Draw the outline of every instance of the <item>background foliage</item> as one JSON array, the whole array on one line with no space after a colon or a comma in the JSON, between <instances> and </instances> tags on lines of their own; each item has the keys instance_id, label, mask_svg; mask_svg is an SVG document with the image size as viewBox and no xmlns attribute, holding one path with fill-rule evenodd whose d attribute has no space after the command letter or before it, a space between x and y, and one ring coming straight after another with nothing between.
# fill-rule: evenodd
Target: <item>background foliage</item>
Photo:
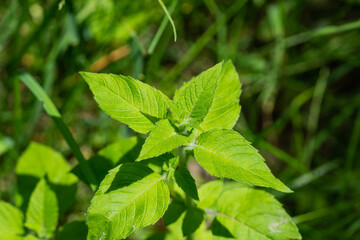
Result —
<instances>
[{"instance_id":1,"label":"background foliage","mask_svg":"<svg viewBox=\"0 0 360 240\"><path fill-rule=\"evenodd\" d=\"M43 143L61 152L75 166L75 160L57 128L43 110L41 105L24 85L15 79L16 72L23 69L36 77L55 103L79 144L84 155L88 158L104 147L120 139L134 135L133 131L113 120L98 108L87 86L78 73L82 71L119 73L132 76L156 87L170 96L184 81L224 59L231 59L238 71L243 85L241 100L242 109L240 119L234 128L261 150L272 172L296 192L284 195L273 192L296 222L304 239L352 239L360 233L359 190L360 175L359 171L360 103L359 86L360 44L359 19L360 1L356 0L308 0L276 1L254 0L219 1L215 0L193 1L183 0L163 1L170 10L174 5L173 17L178 35L176 43L169 23L155 46L152 42L163 20L164 12L156 0L135 1L95 0L64 1L2 0L0 7L0 149L1 199L11 202L15 201L15 164L30 140ZM60 223L83 219L91 197L91 191L83 184L78 184L77 202L61 219ZM211 179L195 162L191 162L189 167L198 184ZM132 239L142 239L147 230L135 234Z\"/></svg>"}]
</instances>

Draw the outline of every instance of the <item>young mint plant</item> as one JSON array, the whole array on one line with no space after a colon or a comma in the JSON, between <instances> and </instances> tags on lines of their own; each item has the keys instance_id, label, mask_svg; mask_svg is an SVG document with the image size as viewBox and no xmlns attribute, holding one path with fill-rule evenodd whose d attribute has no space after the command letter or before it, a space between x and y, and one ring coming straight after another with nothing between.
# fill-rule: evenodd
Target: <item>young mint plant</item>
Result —
<instances>
[{"instance_id":1,"label":"young mint plant","mask_svg":"<svg viewBox=\"0 0 360 240\"><path fill-rule=\"evenodd\" d=\"M149 135L145 141L138 156L113 168L105 177L91 202L87 215L88 239L121 239L146 226L154 224L164 215L164 224L168 226L170 236L178 234L176 229L181 229L182 233L180 237L191 235L195 239L206 236L229 237L235 239L302 239L296 226L274 197L264 191L252 189L248 185L253 185L272 188L287 193L292 191L273 175L256 149L238 133L232 130L238 119L240 111L239 99L241 92L241 85L237 72L230 60L218 64L196 76L176 91L173 100L154 88L130 77L120 75L82 72L81 74L89 85L99 106L111 117L126 124L135 131ZM205 184L198 191L194 180L185 166L189 156L189 150L193 151L193 155L197 161L207 172L216 177L232 179L247 184L223 184L220 180ZM205 221L213 221L211 228L206 227ZM160 166L160 171L154 169L154 164Z\"/></svg>"}]
</instances>

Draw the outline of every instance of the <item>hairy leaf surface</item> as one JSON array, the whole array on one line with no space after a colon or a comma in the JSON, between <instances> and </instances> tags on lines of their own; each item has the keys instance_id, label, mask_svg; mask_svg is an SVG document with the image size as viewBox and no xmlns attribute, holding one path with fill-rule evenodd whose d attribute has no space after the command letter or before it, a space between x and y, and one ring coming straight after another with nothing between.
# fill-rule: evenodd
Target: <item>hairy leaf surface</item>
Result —
<instances>
[{"instance_id":1,"label":"hairy leaf surface","mask_svg":"<svg viewBox=\"0 0 360 240\"><path fill-rule=\"evenodd\" d=\"M162 93L151 86L129 77L120 75L110 74L102 74L82 72L81 75L89 85L91 90L93 93L96 101L105 112L113 118L127 124L131 128L140 133L147 133L153 129L155 122L167 116L168 106L171 101Z\"/></svg>"},{"instance_id":2,"label":"hairy leaf surface","mask_svg":"<svg viewBox=\"0 0 360 240\"><path fill-rule=\"evenodd\" d=\"M217 211L220 213L215 217L221 224L227 228L236 239L249 240L278 240L301 239L301 237L296 226L292 221L291 218L282 207L280 203L271 195L261 190L257 190L249 188L240 188L224 192L217 203Z\"/></svg>"},{"instance_id":3,"label":"hairy leaf surface","mask_svg":"<svg viewBox=\"0 0 360 240\"><path fill-rule=\"evenodd\" d=\"M217 87L220 74L222 68L223 62L222 62L203 72L202 73L183 85L175 94L174 99L175 105L172 106L172 113L174 117L179 123L195 127L199 127L200 124L208 114L215 96L215 92Z\"/></svg>"},{"instance_id":4,"label":"hairy leaf surface","mask_svg":"<svg viewBox=\"0 0 360 240\"><path fill-rule=\"evenodd\" d=\"M236 123L238 119L240 112L239 98L241 93L241 85L238 74L234 66L230 60L225 62L222 68L218 84L213 102L206 117L204 119L200 126L204 131L209 130L213 128L232 129Z\"/></svg>"},{"instance_id":5,"label":"hairy leaf surface","mask_svg":"<svg viewBox=\"0 0 360 240\"><path fill-rule=\"evenodd\" d=\"M37 233L39 237L44 238L50 238L56 228L58 219L59 212L58 207L58 203L56 195L48 185L45 179L41 179L37 185L31 196L28 208L26 215L26 221L25 225L29 228L33 230Z\"/></svg>"},{"instance_id":6,"label":"hairy leaf surface","mask_svg":"<svg viewBox=\"0 0 360 240\"><path fill-rule=\"evenodd\" d=\"M197 200L199 200L197 189L195 182L195 181L188 170L186 168L179 166L175 171L174 175L176 183L178 184L180 188L184 190L185 194L186 193L194 199Z\"/></svg>"},{"instance_id":7,"label":"hairy leaf surface","mask_svg":"<svg viewBox=\"0 0 360 240\"><path fill-rule=\"evenodd\" d=\"M23 215L21 211L15 207L8 203L3 201L0 201L0 239L21 239L21 234L22 236L25 232L23 226Z\"/></svg>"},{"instance_id":8,"label":"hairy leaf surface","mask_svg":"<svg viewBox=\"0 0 360 240\"><path fill-rule=\"evenodd\" d=\"M159 121L151 132L149 136L146 140L141 150L140 155L138 159L139 160L155 157L170 151L182 145L187 144L191 140L189 136L182 135L176 132L175 127L171 124L169 120L165 119Z\"/></svg>"},{"instance_id":9,"label":"hairy leaf surface","mask_svg":"<svg viewBox=\"0 0 360 240\"><path fill-rule=\"evenodd\" d=\"M251 146L240 134L232 130L226 130L214 129L200 135L197 141L194 151L196 159L202 167L211 174L218 177L224 177L247 183L266 187L270 187L283 192L292 192L282 182L274 177L261 156L256 149Z\"/></svg>"},{"instance_id":10,"label":"hairy leaf surface","mask_svg":"<svg viewBox=\"0 0 360 240\"><path fill-rule=\"evenodd\" d=\"M161 176L153 171L149 168L140 163L125 163L111 170L102 182L92 201L88 210L87 223L89 230L88 239L121 239L126 237L135 231L148 225L153 224L163 215L169 204L169 191L165 182Z\"/></svg>"}]
</instances>

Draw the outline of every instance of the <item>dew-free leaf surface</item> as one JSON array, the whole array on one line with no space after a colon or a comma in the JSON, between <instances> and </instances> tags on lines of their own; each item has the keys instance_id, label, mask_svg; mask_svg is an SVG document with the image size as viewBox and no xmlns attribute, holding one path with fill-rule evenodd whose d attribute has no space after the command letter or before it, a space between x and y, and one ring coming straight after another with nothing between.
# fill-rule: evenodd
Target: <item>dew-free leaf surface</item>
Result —
<instances>
[{"instance_id":1,"label":"dew-free leaf surface","mask_svg":"<svg viewBox=\"0 0 360 240\"><path fill-rule=\"evenodd\" d=\"M241 108L239 104L239 99L241 92L241 85L238 74L234 66L230 60L227 60L224 64L221 70L218 85L216 89L215 96L211 106L208 113L200 125L201 128L205 131L209 130L213 128L232 129L238 120Z\"/></svg>"},{"instance_id":2,"label":"dew-free leaf surface","mask_svg":"<svg viewBox=\"0 0 360 240\"><path fill-rule=\"evenodd\" d=\"M92 201L88 210L87 223L89 230L88 239L121 239L126 237L135 231L148 225L153 224L165 213L169 203L169 191L167 186L161 175L154 172L149 168L139 163L125 163L111 170L102 182Z\"/></svg>"},{"instance_id":3,"label":"dew-free leaf surface","mask_svg":"<svg viewBox=\"0 0 360 240\"><path fill-rule=\"evenodd\" d=\"M134 130L141 133L147 133L153 129L156 122L160 119L166 118L168 110L168 106L170 101L165 95L156 89L146 84L127 76L111 74L102 74L83 72L80 73L87 83L88 83L96 101L105 112L113 118L128 125Z\"/></svg>"},{"instance_id":4,"label":"dew-free leaf surface","mask_svg":"<svg viewBox=\"0 0 360 240\"><path fill-rule=\"evenodd\" d=\"M240 134L232 130L213 129L200 135L196 143L196 147L194 148L195 158L203 168L211 174L217 177L223 177L232 179L250 184L267 187L270 187L283 192L292 192L282 182L274 177L261 156L256 149L251 146Z\"/></svg>"},{"instance_id":5,"label":"dew-free leaf surface","mask_svg":"<svg viewBox=\"0 0 360 240\"><path fill-rule=\"evenodd\" d=\"M149 136L146 140L143 146L138 159L139 160L155 157L170 151L182 145L187 144L191 140L189 136L183 135L176 132L176 128L171 124L169 120L165 119L156 123L155 128L151 132Z\"/></svg>"},{"instance_id":6,"label":"dew-free leaf surface","mask_svg":"<svg viewBox=\"0 0 360 240\"><path fill-rule=\"evenodd\" d=\"M23 226L24 217L21 211L15 207L8 203L3 201L0 201L0 239L21 239L21 234L22 236L25 232Z\"/></svg>"},{"instance_id":7,"label":"dew-free leaf surface","mask_svg":"<svg viewBox=\"0 0 360 240\"><path fill-rule=\"evenodd\" d=\"M280 203L271 195L265 191L248 188L240 188L224 192L217 203L217 213L216 220L228 229L235 239L250 240L278 240L301 239L301 237L296 226L292 221L291 218L282 207Z\"/></svg>"},{"instance_id":8,"label":"dew-free leaf surface","mask_svg":"<svg viewBox=\"0 0 360 240\"><path fill-rule=\"evenodd\" d=\"M41 179L38 183L30 198L29 205L26 214L26 221L25 225L30 229L36 232L39 237L44 238L50 238L56 228L59 214L58 203L55 192L50 188L45 179Z\"/></svg>"},{"instance_id":9,"label":"dew-free leaf surface","mask_svg":"<svg viewBox=\"0 0 360 240\"><path fill-rule=\"evenodd\" d=\"M185 167L179 166L175 171L174 175L176 183L178 184L181 189L191 197L196 200L199 200L199 198L195 181L188 170Z\"/></svg>"},{"instance_id":10,"label":"dew-free leaf surface","mask_svg":"<svg viewBox=\"0 0 360 240\"><path fill-rule=\"evenodd\" d=\"M172 105L172 113L175 119L181 124L190 126L194 127L198 127L202 123L204 119L208 114L215 96L215 92L217 87L223 63L223 61L198 75L188 82L183 85L179 90L175 92L174 101L175 105Z\"/></svg>"}]
</instances>

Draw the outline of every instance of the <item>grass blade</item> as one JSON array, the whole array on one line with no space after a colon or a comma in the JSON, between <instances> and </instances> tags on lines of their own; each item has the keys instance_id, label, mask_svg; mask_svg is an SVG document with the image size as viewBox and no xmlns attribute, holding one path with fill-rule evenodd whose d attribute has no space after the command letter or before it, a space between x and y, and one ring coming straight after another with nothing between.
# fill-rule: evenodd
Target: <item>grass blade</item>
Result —
<instances>
[{"instance_id":1,"label":"grass blade","mask_svg":"<svg viewBox=\"0 0 360 240\"><path fill-rule=\"evenodd\" d=\"M160 4L164 11L172 26L174 34L174 40L176 43L177 37L176 28L173 20L171 16L166 7L162 1L163 0L158 0L159 4Z\"/></svg>"},{"instance_id":2,"label":"grass blade","mask_svg":"<svg viewBox=\"0 0 360 240\"><path fill-rule=\"evenodd\" d=\"M97 182L96 178L81 152L79 147L71 133L68 128L63 121L61 115L54 104L46 93L30 74L26 73L27 72L23 72L18 75L20 79L30 90L36 97L40 101L44 103L44 108L48 115L52 117L53 120L63 136L70 148L74 155L78 161L83 172L91 186L94 191L96 190Z\"/></svg>"},{"instance_id":3,"label":"grass blade","mask_svg":"<svg viewBox=\"0 0 360 240\"><path fill-rule=\"evenodd\" d=\"M168 17L164 17L159 28L154 37L149 47L148 52L149 55L152 55L162 35L165 30L166 27L169 20L169 18ZM175 8L178 2L178 0L174 0L172 3L172 4L169 9L169 13L171 14Z\"/></svg>"}]
</instances>

